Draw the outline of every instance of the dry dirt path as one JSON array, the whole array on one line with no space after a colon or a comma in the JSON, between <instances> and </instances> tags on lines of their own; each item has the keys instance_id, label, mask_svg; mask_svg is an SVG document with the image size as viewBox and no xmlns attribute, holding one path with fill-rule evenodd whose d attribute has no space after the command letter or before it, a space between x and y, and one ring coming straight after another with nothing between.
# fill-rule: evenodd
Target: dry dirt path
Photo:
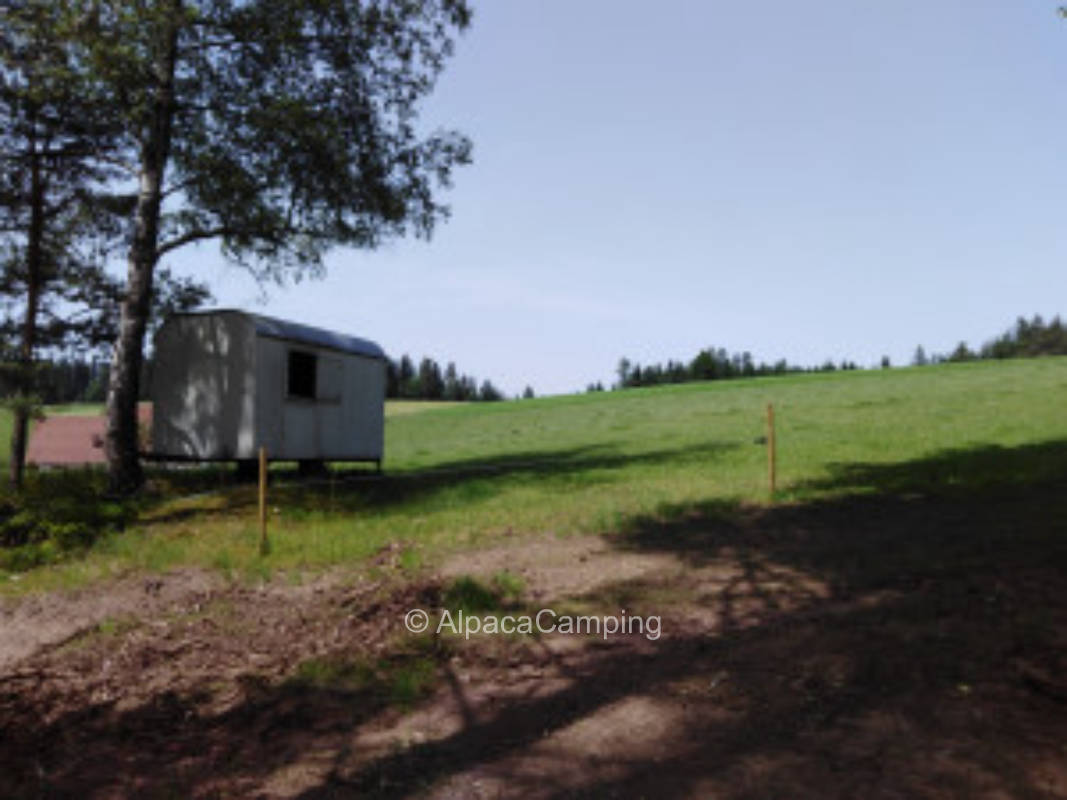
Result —
<instances>
[{"instance_id":1,"label":"dry dirt path","mask_svg":"<svg viewBox=\"0 0 1067 800\"><path fill-rule=\"evenodd\" d=\"M647 520L625 537L513 536L479 552L458 555L414 578L399 568L399 550L385 550L370 570L334 572L305 584L236 585L194 570L125 580L73 596L41 597L5 605L0 616L0 797L430 797L434 798L681 797L1067 797L1066 591L1063 550L1050 545L1040 524L1017 525L1034 499L1021 494L977 507L938 501L855 500L814 508L755 509L729 521L709 512L671 521ZM522 579L521 593L497 612L519 616L547 608L560 615L657 615L660 635L412 636L403 630L404 613L415 607L439 614L449 587L468 574L488 586L504 571Z\"/></svg>"},{"instance_id":2,"label":"dry dirt path","mask_svg":"<svg viewBox=\"0 0 1067 800\"><path fill-rule=\"evenodd\" d=\"M33 596L26 599L0 599L0 672L17 667L18 662L42 650L60 645L100 625L120 620L147 619L166 613L180 613L201 603L221 586L222 582L217 575L197 570L180 570L164 575L144 577L126 577L102 587L96 587L72 592Z\"/></svg>"}]
</instances>

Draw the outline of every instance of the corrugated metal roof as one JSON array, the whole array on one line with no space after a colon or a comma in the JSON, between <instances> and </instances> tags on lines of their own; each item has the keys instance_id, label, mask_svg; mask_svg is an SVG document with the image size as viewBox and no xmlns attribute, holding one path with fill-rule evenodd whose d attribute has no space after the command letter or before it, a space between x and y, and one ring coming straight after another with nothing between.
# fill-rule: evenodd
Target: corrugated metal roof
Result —
<instances>
[{"instance_id":1,"label":"corrugated metal roof","mask_svg":"<svg viewBox=\"0 0 1067 800\"><path fill-rule=\"evenodd\" d=\"M253 323L258 334L266 336L309 344L381 359L386 357L381 347L372 341L315 327L256 314L244 312Z\"/></svg>"},{"instance_id":2,"label":"corrugated metal roof","mask_svg":"<svg viewBox=\"0 0 1067 800\"><path fill-rule=\"evenodd\" d=\"M249 318L259 335L352 353L372 358L385 359L386 355L382 348L372 341L311 326L236 309L213 309L181 313L175 316L206 316L222 314L236 314Z\"/></svg>"}]
</instances>

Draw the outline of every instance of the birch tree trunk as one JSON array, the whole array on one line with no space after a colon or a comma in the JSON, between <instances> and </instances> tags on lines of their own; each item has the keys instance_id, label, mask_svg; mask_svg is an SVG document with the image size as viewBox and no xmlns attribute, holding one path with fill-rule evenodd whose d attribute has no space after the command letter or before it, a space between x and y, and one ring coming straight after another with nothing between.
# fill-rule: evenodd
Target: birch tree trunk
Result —
<instances>
[{"instance_id":1,"label":"birch tree trunk","mask_svg":"<svg viewBox=\"0 0 1067 800\"><path fill-rule=\"evenodd\" d=\"M119 333L113 355L107 400L108 427L105 445L111 491L124 494L137 490L143 482L143 472L140 464L137 408L144 341L151 305L153 273L158 259L158 238L165 170L170 151L172 121L175 109L174 83L178 36L182 9L180 0L173 0L161 56L155 68L156 88L148 129L144 132L140 154L139 189L135 212L132 241L128 255L127 286L120 307Z\"/></svg>"}]
</instances>

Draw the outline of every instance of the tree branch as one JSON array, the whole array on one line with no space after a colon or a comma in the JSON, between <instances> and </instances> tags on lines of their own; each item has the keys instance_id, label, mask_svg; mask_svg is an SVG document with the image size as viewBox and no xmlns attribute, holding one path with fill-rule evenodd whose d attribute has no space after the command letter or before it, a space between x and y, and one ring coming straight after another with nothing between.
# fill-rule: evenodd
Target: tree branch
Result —
<instances>
[{"instance_id":1,"label":"tree branch","mask_svg":"<svg viewBox=\"0 0 1067 800\"><path fill-rule=\"evenodd\" d=\"M162 243L157 248L157 256L161 257L167 253L191 243L238 233L234 229L223 227L204 229L195 229Z\"/></svg>"}]
</instances>

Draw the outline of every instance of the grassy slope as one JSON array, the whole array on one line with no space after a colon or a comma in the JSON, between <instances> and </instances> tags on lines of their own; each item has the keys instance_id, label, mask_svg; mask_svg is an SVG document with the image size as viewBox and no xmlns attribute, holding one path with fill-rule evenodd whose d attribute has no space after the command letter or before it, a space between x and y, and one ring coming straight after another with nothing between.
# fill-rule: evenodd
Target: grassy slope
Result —
<instances>
[{"instance_id":1,"label":"grassy slope","mask_svg":"<svg viewBox=\"0 0 1067 800\"><path fill-rule=\"evenodd\" d=\"M104 413L104 405L100 403L71 403L67 404L45 406L45 414L51 416L96 416Z\"/></svg>"},{"instance_id":2,"label":"grassy slope","mask_svg":"<svg viewBox=\"0 0 1067 800\"><path fill-rule=\"evenodd\" d=\"M385 414L387 418L398 416L402 416L429 411L435 411L447 408L466 405L464 402L448 401L402 400L387 400L385 404Z\"/></svg>"},{"instance_id":3,"label":"grassy slope","mask_svg":"<svg viewBox=\"0 0 1067 800\"><path fill-rule=\"evenodd\" d=\"M422 560L434 560L442 550L466 546L509 531L601 532L617 530L638 517L701 502L766 501L766 451L753 441L765 432L765 404L773 401L777 410L780 500L806 500L833 493L885 489L883 469L876 488L870 465L902 464L953 450L973 450L968 469L931 467L929 475L901 474L900 488L950 490L954 482L1052 477L1060 467L1059 451L1039 443L1067 442L1067 358L1046 359L732 381L492 404L474 404L388 417L385 480L272 489L271 556L263 562L255 555L254 499L251 487L230 488L216 495L166 503L146 517L146 524L103 542L85 559L26 575L24 585L78 582L127 566L158 568L185 562L252 571L323 565L361 558L396 539L420 544Z\"/></svg>"}]
</instances>

